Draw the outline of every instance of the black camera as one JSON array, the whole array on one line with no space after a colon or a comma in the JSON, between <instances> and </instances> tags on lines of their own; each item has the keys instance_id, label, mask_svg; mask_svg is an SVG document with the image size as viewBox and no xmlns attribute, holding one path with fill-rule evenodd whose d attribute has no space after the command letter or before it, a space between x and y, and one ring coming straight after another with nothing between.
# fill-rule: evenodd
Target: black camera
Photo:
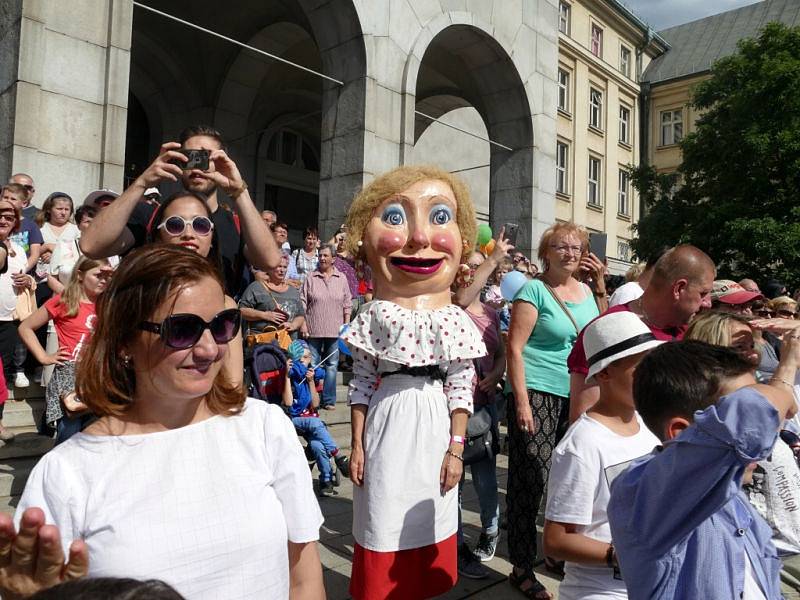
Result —
<instances>
[{"instance_id":1,"label":"black camera","mask_svg":"<svg viewBox=\"0 0 800 600\"><path fill-rule=\"evenodd\" d=\"M202 171L208 171L209 165L209 159L210 151L203 149L191 149L181 148L177 151L179 152L187 157L188 161L184 162L177 159L170 162L177 165L182 169L187 170L198 169Z\"/></svg>"}]
</instances>

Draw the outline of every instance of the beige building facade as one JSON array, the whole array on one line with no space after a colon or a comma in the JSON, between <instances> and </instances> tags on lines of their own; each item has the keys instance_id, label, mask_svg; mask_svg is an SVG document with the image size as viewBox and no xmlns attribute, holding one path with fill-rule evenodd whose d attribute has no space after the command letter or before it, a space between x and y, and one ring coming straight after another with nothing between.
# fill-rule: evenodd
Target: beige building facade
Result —
<instances>
[{"instance_id":1,"label":"beige building facade","mask_svg":"<svg viewBox=\"0 0 800 600\"><path fill-rule=\"evenodd\" d=\"M642 78L645 117L648 124L642 143L647 161L661 173L673 173L683 161L679 142L695 129L695 124L701 113L691 105L692 90L699 83L708 78L714 62L735 52L740 39L756 37L768 22L781 22L790 26L800 25L800 3L795 0L766 0L737 9L714 15L661 31L659 35L670 45L671 49L651 62L644 71Z\"/></svg>"},{"instance_id":2,"label":"beige building facade","mask_svg":"<svg viewBox=\"0 0 800 600\"><path fill-rule=\"evenodd\" d=\"M611 273L624 273L631 259L630 240L633 234L631 226L638 219L640 206L628 174L629 165L639 165L641 142L640 77L652 59L667 51L668 46L628 9L612 0L559 0L559 42L556 159L556 219L572 220L585 226L592 232L605 232L607 236L606 252Z\"/></svg>"}]
</instances>

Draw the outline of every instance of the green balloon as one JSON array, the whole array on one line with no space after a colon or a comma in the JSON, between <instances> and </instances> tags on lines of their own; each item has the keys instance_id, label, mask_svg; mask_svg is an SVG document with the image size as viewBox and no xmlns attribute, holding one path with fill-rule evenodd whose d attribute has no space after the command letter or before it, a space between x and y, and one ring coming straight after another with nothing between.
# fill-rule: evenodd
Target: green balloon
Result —
<instances>
[{"instance_id":1,"label":"green balloon","mask_svg":"<svg viewBox=\"0 0 800 600\"><path fill-rule=\"evenodd\" d=\"M489 225L483 223L478 226L477 235L477 242L478 246L482 246L489 242L492 239L493 235L492 231Z\"/></svg>"}]
</instances>

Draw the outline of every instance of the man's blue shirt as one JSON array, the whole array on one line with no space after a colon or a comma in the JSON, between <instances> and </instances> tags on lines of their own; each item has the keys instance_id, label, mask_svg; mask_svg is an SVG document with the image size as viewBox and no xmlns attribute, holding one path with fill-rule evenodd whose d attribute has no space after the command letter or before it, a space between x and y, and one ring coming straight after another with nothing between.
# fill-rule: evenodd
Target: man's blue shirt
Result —
<instances>
[{"instance_id":1,"label":"man's blue shirt","mask_svg":"<svg viewBox=\"0 0 800 600\"><path fill-rule=\"evenodd\" d=\"M613 539L630 600L673 599L728 600L742 598L746 551L752 565L752 573L768 600L780 599L779 571L781 564L771 540L771 529L749 504L741 489L745 468L751 463L765 459L772 451L780 424L777 410L759 393L751 388L744 388L718 400L716 404L696 413L693 424L661 449L639 460L612 482L608 514Z\"/></svg>"}]
</instances>

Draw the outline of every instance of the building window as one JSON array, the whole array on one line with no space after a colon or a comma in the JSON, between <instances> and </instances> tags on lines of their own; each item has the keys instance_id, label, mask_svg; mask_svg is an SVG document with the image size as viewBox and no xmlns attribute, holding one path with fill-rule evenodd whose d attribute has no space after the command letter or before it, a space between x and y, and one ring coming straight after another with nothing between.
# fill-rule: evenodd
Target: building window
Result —
<instances>
[{"instance_id":1,"label":"building window","mask_svg":"<svg viewBox=\"0 0 800 600\"><path fill-rule=\"evenodd\" d=\"M570 5L564 2L559 2L559 32L569 35L570 27L570 14L571 10Z\"/></svg>"},{"instance_id":2,"label":"building window","mask_svg":"<svg viewBox=\"0 0 800 600\"><path fill-rule=\"evenodd\" d=\"M562 69L558 69L558 109L569 113L569 94L570 74L566 71Z\"/></svg>"},{"instance_id":3,"label":"building window","mask_svg":"<svg viewBox=\"0 0 800 600\"><path fill-rule=\"evenodd\" d=\"M563 194L568 194L568 172L569 146L565 143L559 141L557 143L556 166L557 175L556 188L556 192Z\"/></svg>"},{"instance_id":4,"label":"building window","mask_svg":"<svg viewBox=\"0 0 800 600\"><path fill-rule=\"evenodd\" d=\"M595 206L601 206L601 190L600 186L601 182L601 159L591 156L590 155L588 165L588 181L587 198L588 204Z\"/></svg>"},{"instance_id":5,"label":"building window","mask_svg":"<svg viewBox=\"0 0 800 600\"><path fill-rule=\"evenodd\" d=\"M630 121L631 111L628 107L621 105L619 111L619 141L626 144L630 144Z\"/></svg>"},{"instance_id":6,"label":"building window","mask_svg":"<svg viewBox=\"0 0 800 600\"><path fill-rule=\"evenodd\" d=\"M599 129L602 129L602 92L590 87L589 126Z\"/></svg>"},{"instance_id":7,"label":"building window","mask_svg":"<svg viewBox=\"0 0 800 600\"><path fill-rule=\"evenodd\" d=\"M617 258L622 261L630 262L630 243L626 240L618 239L617 246Z\"/></svg>"},{"instance_id":8,"label":"building window","mask_svg":"<svg viewBox=\"0 0 800 600\"><path fill-rule=\"evenodd\" d=\"M678 110L661 111L661 145L665 146L679 143L682 139L683 135L682 110Z\"/></svg>"},{"instance_id":9,"label":"building window","mask_svg":"<svg viewBox=\"0 0 800 600\"><path fill-rule=\"evenodd\" d=\"M630 201L629 203L630 177L629 172L625 169L620 169L618 183L619 183L618 198L618 214L628 216L630 216Z\"/></svg>"},{"instance_id":10,"label":"building window","mask_svg":"<svg viewBox=\"0 0 800 600\"><path fill-rule=\"evenodd\" d=\"M603 30L596 25L592 24L591 29L591 36L590 49L591 53L600 58L602 58L602 52Z\"/></svg>"},{"instance_id":11,"label":"building window","mask_svg":"<svg viewBox=\"0 0 800 600\"><path fill-rule=\"evenodd\" d=\"M631 68L631 50L625 46L621 44L620 51L620 72L626 77L630 78Z\"/></svg>"},{"instance_id":12,"label":"building window","mask_svg":"<svg viewBox=\"0 0 800 600\"><path fill-rule=\"evenodd\" d=\"M301 135L288 129L279 129L269 140L266 153L267 159L294 167L308 170L319 171L319 161L309 142Z\"/></svg>"}]
</instances>

